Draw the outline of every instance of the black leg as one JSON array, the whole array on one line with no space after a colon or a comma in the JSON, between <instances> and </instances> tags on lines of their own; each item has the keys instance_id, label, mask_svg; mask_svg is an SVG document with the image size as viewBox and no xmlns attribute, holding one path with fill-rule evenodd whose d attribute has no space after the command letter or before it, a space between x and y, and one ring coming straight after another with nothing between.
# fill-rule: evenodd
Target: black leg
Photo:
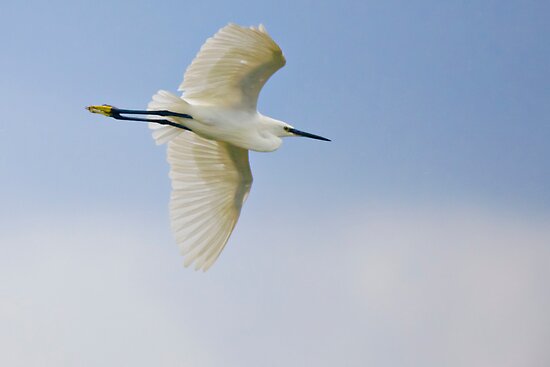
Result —
<instances>
[{"instance_id":1,"label":"black leg","mask_svg":"<svg viewBox=\"0 0 550 367\"><path fill-rule=\"evenodd\" d=\"M120 109L113 107L112 106L111 113L116 114L134 114L145 115L170 116L184 118L188 119L192 119L192 116L187 114L179 113L174 112L165 110L155 111L132 110Z\"/></svg>"},{"instance_id":2,"label":"black leg","mask_svg":"<svg viewBox=\"0 0 550 367\"><path fill-rule=\"evenodd\" d=\"M118 120L135 121L150 122L159 124L163 125L167 125L186 130L191 131L193 131L192 130L185 126L168 120L160 119L135 118L122 116L119 114L113 114L111 117Z\"/></svg>"},{"instance_id":3,"label":"black leg","mask_svg":"<svg viewBox=\"0 0 550 367\"><path fill-rule=\"evenodd\" d=\"M149 122L172 126L178 128L190 131L192 130L181 124L164 119L151 119L121 116L124 114L147 115L159 116L174 117L188 119L192 119L191 115L164 110L158 111L130 110L121 109L108 105L88 106L86 109L93 113L97 113L120 120L132 121Z\"/></svg>"}]
</instances>

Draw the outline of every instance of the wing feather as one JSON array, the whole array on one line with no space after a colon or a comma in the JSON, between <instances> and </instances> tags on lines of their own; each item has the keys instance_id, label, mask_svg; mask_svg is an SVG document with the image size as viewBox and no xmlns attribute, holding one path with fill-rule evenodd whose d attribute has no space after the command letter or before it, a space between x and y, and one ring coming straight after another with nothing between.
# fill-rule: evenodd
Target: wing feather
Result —
<instances>
[{"instance_id":1,"label":"wing feather","mask_svg":"<svg viewBox=\"0 0 550 367\"><path fill-rule=\"evenodd\" d=\"M273 74L285 65L286 61L280 48L268 34L263 26L246 28L230 23L206 41L191 64L186 70L183 81L179 88L183 93L184 98L196 104L204 104L233 107L256 110L258 96L262 87Z\"/></svg>"},{"instance_id":2,"label":"wing feather","mask_svg":"<svg viewBox=\"0 0 550 367\"><path fill-rule=\"evenodd\" d=\"M185 267L195 262L195 269L207 270L219 256L236 224L243 204L250 190L252 179L248 157L248 151L225 143L205 139L191 132L183 132L168 142L168 161L171 167L172 191L170 207L171 227L184 258Z\"/></svg>"}]
</instances>

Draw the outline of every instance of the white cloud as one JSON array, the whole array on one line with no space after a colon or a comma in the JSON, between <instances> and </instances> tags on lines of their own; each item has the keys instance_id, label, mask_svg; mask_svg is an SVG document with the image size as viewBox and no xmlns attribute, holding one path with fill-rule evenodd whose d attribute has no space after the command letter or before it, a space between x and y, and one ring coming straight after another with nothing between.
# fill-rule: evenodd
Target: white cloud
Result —
<instances>
[{"instance_id":1,"label":"white cloud","mask_svg":"<svg viewBox=\"0 0 550 367\"><path fill-rule=\"evenodd\" d=\"M2 348L0 355L0 366L172 366L209 360L208 355L195 344L175 310L166 300L155 298L158 279L148 280L153 265L158 266L158 256L150 238L136 225L132 230L123 219L91 217L87 215L81 218L44 216L44 223L26 232L12 233L1 238L6 254L1 260L0 313L0 344Z\"/></svg>"},{"instance_id":2,"label":"white cloud","mask_svg":"<svg viewBox=\"0 0 550 367\"><path fill-rule=\"evenodd\" d=\"M355 254L360 285L356 289L370 318L375 319L379 329L393 330L387 342L398 341L401 345L395 352L409 356L407 365L486 366L538 366L550 361L548 353L542 342L550 337L550 315L543 310L550 308L550 293L546 284L550 276L550 225L542 219L529 221L509 215L470 208L454 209L435 209L415 211L398 207L397 210L370 213L363 226L356 228L353 238L363 238L361 255Z\"/></svg>"},{"instance_id":3,"label":"white cloud","mask_svg":"<svg viewBox=\"0 0 550 367\"><path fill-rule=\"evenodd\" d=\"M284 216L245 216L225 252L211 271L205 274L182 268L166 224L147 221L141 216L127 213L123 215L51 216L31 232L22 233L17 224L1 238L6 254L0 260L0 342L7 351L0 354L0 364L14 366L130 365L137 366L215 366L219 365L262 366L344 365L409 366L542 366L550 362L545 341L550 339L550 297L546 281L550 278L550 227L546 218L528 218L475 208L413 208L381 206L351 213L316 214L298 226L292 214Z\"/></svg>"}]
</instances>

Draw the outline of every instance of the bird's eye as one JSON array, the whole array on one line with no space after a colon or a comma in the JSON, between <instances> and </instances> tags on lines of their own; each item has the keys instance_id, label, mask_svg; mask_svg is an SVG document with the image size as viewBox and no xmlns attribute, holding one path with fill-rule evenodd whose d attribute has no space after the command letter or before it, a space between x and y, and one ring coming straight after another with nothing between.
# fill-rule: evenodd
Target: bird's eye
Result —
<instances>
[{"instance_id":1,"label":"bird's eye","mask_svg":"<svg viewBox=\"0 0 550 367\"><path fill-rule=\"evenodd\" d=\"M284 130L288 132L290 128L288 126L284 126Z\"/></svg>"}]
</instances>

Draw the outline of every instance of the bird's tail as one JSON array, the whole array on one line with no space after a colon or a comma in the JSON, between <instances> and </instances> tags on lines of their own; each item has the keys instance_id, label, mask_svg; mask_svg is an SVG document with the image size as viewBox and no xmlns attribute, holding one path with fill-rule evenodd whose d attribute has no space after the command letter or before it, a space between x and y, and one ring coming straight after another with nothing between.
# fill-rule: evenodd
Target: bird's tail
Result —
<instances>
[{"instance_id":1,"label":"bird's tail","mask_svg":"<svg viewBox=\"0 0 550 367\"><path fill-rule=\"evenodd\" d=\"M179 113L189 113L189 106L187 102L181 98L167 91L159 90L152 98L151 102L148 105L147 109L157 111L162 110L166 110ZM170 126L153 123L149 123L149 127L152 131L153 137L157 145L160 145L168 142L186 130ZM169 120L173 120L173 122L180 123L177 118L169 117L165 117Z\"/></svg>"}]
</instances>

